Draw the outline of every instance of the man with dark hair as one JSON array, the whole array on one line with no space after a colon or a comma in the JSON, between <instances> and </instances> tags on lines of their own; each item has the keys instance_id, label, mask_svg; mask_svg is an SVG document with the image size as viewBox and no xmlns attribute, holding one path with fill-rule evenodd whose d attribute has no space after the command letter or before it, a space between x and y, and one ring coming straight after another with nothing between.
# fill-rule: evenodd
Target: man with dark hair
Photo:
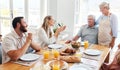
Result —
<instances>
[{"instance_id":1,"label":"man with dark hair","mask_svg":"<svg viewBox=\"0 0 120 70\"><path fill-rule=\"evenodd\" d=\"M29 53L33 51L33 49L37 51L40 51L40 48L38 44L34 43L33 44L32 37L32 33L28 33L27 35L27 26L28 26L25 21L23 17L15 17L12 22L12 25L14 29L13 31L5 36L2 42L2 63L5 63L11 60L15 61L19 59L20 57L26 53Z\"/></svg>"}]
</instances>

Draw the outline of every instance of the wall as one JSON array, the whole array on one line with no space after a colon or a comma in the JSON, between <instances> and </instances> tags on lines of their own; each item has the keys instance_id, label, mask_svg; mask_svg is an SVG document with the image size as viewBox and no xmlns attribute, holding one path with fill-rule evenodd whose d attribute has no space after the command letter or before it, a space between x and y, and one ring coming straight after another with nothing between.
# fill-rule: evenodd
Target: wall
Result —
<instances>
[{"instance_id":1,"label":"wall","mask_svg":"<svg viewBox=\"0 0 120 70\"><path fill-rule=\"evenodd\" d=\"M48 15L52 15L56 20L57 17L57 5L58 7L57 2L59 0L48 0L48 12L47 10L48 14Z\"/></svg>"},{"instance_id":2,"label":"wall","mask_svg":"<svg viewBox=\"0 0 120 70\"><path fill-rule=\"evenodd\" d=\"M48 15L52 15L57 21L57 22L61 22L65 24L67 26L65 34L66 33L68 33L69 37L68 35L69 40L71 37L72 39L74 27L74 5L75 7L74 3L75 5L75 0L49 0L51 1L47 0L49 1L48 4L49 8L48 6Z\"/></svg>"},{"instance_id":3,"label":"wall","mask_svg":"<svg viewBox=\"0 0 120 70\"><path fill-rule=\"evenodd\" d=\"M40 16L41 14L40 20L42 24L44 18L47 14L47 0L40 0Z\"/></svg>"}]
</instances>

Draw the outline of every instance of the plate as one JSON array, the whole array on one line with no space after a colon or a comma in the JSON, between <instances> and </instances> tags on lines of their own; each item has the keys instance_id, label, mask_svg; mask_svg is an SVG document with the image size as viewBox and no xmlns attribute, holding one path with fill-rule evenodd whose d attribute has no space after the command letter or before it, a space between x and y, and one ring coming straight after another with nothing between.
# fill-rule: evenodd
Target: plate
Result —
<instances>
[{"instance_id":1,"label":"plate","mask_svg":"<svg viewBox=\"0 0 120 70\"><path fill-rule=\"evenodd\" d=\"M62 61L64 65L61 67L60 66L61 69L59 70L63 70L68 68L68 63L64 61L60 60ZM48 69L51 70L50 64L55 61L57 60L53 60L48 62L47 61L46 67L50 68Z\"/></svg>"},{"instance_id":2,"label":"plate","mask_svg":"<svg viewBox=\"0 0 120 70\"><path fill-rule=\"evenodd\" d=\"M91 68L86 65L82 64L80 64L76 65L78 64L71 66L69 70L92 70L92 68Z\"/></svg>"},{"instance_id":3,"label":"plate","mask_svg":"<svg viewBox=\"0 0 120 70\"><path fill-rule=\"evenodd\" d=\"M63 45L59 44L51 44L47 46L50 48L57 49L64 47Z\"/></svg>"},{"instance_id":4,"label":"plate","mask_svg":"<svg viewBox=\"0 0 120 70\"><path fill-rule=\"evenodd\" d=\"M88 55L91 55L96 56L101 54L101 51L93 49L87 49L84 53Z\"/></svg>"},{"instance_id":5,"label":"plate","mask_svg":"<svg viewBox=\"0 0 120 70\"><path fill-rule=\"evenodd\" d=\"M31 53L27 53L29 54L26 54L19 58L22 60L25 61L34 61L38 59L39 59L40 55L35 54Z\"/></svg>"}]
</instances>

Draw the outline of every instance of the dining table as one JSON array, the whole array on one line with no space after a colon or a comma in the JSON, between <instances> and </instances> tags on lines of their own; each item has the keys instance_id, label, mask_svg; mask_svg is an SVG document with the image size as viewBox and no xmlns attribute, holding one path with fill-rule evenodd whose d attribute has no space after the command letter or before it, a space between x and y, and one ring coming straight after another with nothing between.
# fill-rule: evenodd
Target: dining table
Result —
<instances>
[{"instance_id":1,"label":"dining table","mask_svg":"<svg viewBox=\"0 0 120 70\"><path fill-rule=\"evenodd\" d=\"M92 70L100 70L101 67L107 57L110 52L111 49L105 46L95 44L91 44L91 46L87 49L93 49L102 51L101 56L100 54L99 60L97 60L86 58L82 58L81 56L81 62L79 63L83 62L81 63L85 63L84 64L89 66L89 65L93 66L91 65L95 66L95 69ZM43 66L44 65L49 61L47 60L46 62L42 57L41 59L30 66L26 66L24 65L18 64L12 61L2 64L0 64L0 70L33 70L33 69L36 65L40 65L41 62ZM69 70L69 68L75 64L80 64L78 63L68 63L68 68L69 66L68 70ZM41 49L41 51L36 53L41 55L42 55L42 54L45 50L46 49ZM79 51L80 50L84 48L85 47L80 47ZM66 45L69 46L67 44L63 43L62 44L66 46ZM43 69L39 69L37 70L41 70ZM51 55L50 57L52 57Z\"/></svg>"}]
</instances>

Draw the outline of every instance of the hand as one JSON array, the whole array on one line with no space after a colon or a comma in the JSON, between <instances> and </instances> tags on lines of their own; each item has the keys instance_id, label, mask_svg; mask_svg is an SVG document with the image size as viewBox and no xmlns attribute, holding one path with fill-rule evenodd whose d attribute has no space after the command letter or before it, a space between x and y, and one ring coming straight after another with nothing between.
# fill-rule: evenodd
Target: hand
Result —
<instances>
[{"instance_id":1,"label":"hand","mask_svg":"<svg viewBox=\"0 0 120 70\"><path fill-rule=\"evenodd\" d=\"M118 49L120 49L120 43L118 46Z\"/></svg>"},{"instance_id":2,"label":"hand","mask_svg":"<svg viewBox=\"0 0 120 70\"><path fill-rule=\"evenodd\" d=\"M26 39L26 41L27 43L31 43L32 41L32 33L28 33L28 35Z\"/></svg>"},{"instance_id":3,"label":"hand","mask_svg":"<svg viewBox=\"0 0 120 70\"><path fill-rule=\"evenodd\" d=\"M65 30L66 26L62 26L55 31L59 33Z\"/></svg>"},{"instance_id":4,"label":"hand","mask_svg":"<svg viewBox=\"0 0 120 70\"><path fill-rule=\"evenodd\" d=\"M114 42L112 42L108 45L112 48L114 47Z\"/></svg>"},{"instance_id":5,"label":"hand","mask_svg":"<svg viewBox=\"0 0 120 70\"><path fill-rule=\"evenodd\" d=\"M62 30L63 32L66 28L66 26L62 26Z\"/></svg>"},{"instance_id":6,"label":"hand","mask_svg":"<svg viewBox=\"0 0 120 70\"><path fill-rule=\"evenodd\" d=\"M67 40L65 43L67 44L71 42L71 40Z\"/></svg>"}]
</instances>

